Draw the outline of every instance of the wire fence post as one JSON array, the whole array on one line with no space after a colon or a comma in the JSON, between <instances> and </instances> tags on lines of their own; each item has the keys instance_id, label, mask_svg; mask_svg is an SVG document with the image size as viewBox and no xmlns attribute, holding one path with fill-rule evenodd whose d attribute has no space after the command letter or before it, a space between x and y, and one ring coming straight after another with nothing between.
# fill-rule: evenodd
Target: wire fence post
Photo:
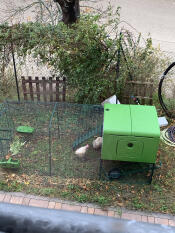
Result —
<instances>
[{"instance_id":1,"label":"wire fence post","mask_svg":"<svg viewBox=\"0 0 175 233\"><path fill-rule=\"evenodd\" d=\"M49 174L51 177L52 173L52 157L51 144L51 132L49 127Z\"/></svg>"},{"instance_id":2,"label":"wire fence post","mask_svg":"<svg viewBox=\"0 0 175 233\"><path fill-rule=\"evenodd\" d=\"M55 103L52 113L52 114L49 121L49 130L48 128L49 132L49 174L51 177L52 173L52 137L51 139L52 134L51 129L52 131L53 123L53 119L55 114L57 110L57 103Z\"/></svg>"},{"instance_id":3,"label":"wire fence post","mask_svg":"<svg viewBox=\"0 0 175 233\"><path fill-rule=\"evenodd\" d=\"M58 135L59 140L60 138L60 132L59 121L58 108L57 106L56 113L57 119L57 123Z\"/></svg>"},{"instance_id":4,"label":"wire fence post","mask_svg":"<svg viewBox=\"0 0 175 233\"><path fill-rule=\"evenodd\" d=\"M11 42L12 55L14 70L14 72L16 84L16 88L18 97L18 101L20 102L20 98L19 87L17 75L16 66L15 58L13 49L13 45Z\"/></svg>"}]
</instances>

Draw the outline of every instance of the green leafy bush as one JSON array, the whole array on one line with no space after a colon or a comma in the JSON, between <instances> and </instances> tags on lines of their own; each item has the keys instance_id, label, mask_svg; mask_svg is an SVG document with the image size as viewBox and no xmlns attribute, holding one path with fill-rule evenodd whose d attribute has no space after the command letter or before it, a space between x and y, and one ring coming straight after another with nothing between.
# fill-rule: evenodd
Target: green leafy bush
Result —
<instances>
[{"instance_id":1,"label":"green leafy bush","mask_svg":"<svg viewBox=\"0 0 175 233\"><path fill-rule=\"evenodd\" d=\"M13 155L17 155L20 151L23 146L24 146L25 142L21 142L19 138L19 137L16 136L14 139L13 143L10 145L10 151L12 154Z\"/></svg>"},{"instance_id":2,"label":"green leafy bush","mask_svg":"<svg viewBox=\"0 0 175 233\"><path fill-rule=\"evenodd\" d=\"M12 26L4 25L0 25L0 43L5 41L10 44L12 41L18 55L24 58L27 54L31 54L35 57L39 58L41 62L46 64L54 68L56 75L60 74L66 76L68 85L73 90L74 96L74 101L82 103L99 103L111 95L116 94L122 96L126 80L131 76L137 80L141 79L146 80L157 77L157 75L160 71L157 67L160 61L158 51L153 48L150 37L141 47L140 39L140 35L135 39L132 34L125 30L120 33L118 28L119 20L119 8L117 10L115 19L111 19L111 11L108 15L109 20L105 24L100 23L101 19L99 15L82 15L79 22L68 27L61 22L56 25L36 23L25 23ZM120 70L117 85L116 84L116 64L120 59ZM114 36L109 36L107 32L112 28L116 30ZM117 53L121 49L120 56ZM2 50L0 45L0 52Z\"/></svg>"}]
</instances>

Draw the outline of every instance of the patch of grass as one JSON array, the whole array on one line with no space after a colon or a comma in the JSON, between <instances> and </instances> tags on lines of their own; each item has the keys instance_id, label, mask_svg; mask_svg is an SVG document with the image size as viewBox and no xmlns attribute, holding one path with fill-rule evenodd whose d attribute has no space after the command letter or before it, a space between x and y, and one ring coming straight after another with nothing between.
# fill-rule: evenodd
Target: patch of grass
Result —
<instances>
[{"instance_id":1,"label":"patch of grass","mask_svg":"<svg viewBox=\"0 0 175 233\"><path fill-rule=\"evenodd\" d=\"M40 194L44 196L51 196L55 194L55 189L51 188L43 188L40 190Z\"/></svg>"},{"instance_id":2,"label":"patch of grass","mask_svg":"<svg viewBox=\"0 0 175 233\"><path fill-rule=\"evenodd\" d=\"M8 188L7 184L8 183L4 181L0 181L0 190L8 191L7 186Z\"/></svg>"},{"instance_id":3,"label":"patch of grass","mask_svg":"<svg viewBox=\"0 0 175 233\"><path fill-rule=\"evenodd\" d=\"M161 213L162 212L167 212L168 210L168 206L167 206L164 204L160 206Z\"/></svg>"},{"instance_id":4,"label":"patch of grass","mask_svg":"<svg viewBox=\"0 0 175 233\"><path fill-rule=\"evenodd\" d=\"M107 197L100 195L94 195L96 196L92 197L92 201L100 205L101 206L105 206L110 203L111 199L108 197Z\"/></svg>"},{"instance_id":5,"label":"patch of grass","mask_svg":"<svg viewBox=\"0 0 175 233\"><path fill-rule=\"evenodd\" d=\"M71 195L72 197L71 192L67 191L64 191L60 193L60 195L63 199L64 198L70 199L71 198L72 200Z\"/></svg>"},{"instance_id":6,"label":"patch of grass","mask_svg":"<svg viewBox=\"0 0 175 233\"><path fill-rule=\"evenodd\" d=\"M20 183L19 182L14 180L15 181L10 182L4 181L0 181L0 190L3 190L9 192L22 192L24 189L25 184L24 186L24 184Z\"/></svg>"},{"instance_id":7,"label":"patch of grass","mask_svg":"<svg viewBox=\"0 0 175 233\"><path fill-rule=\"evenodd\" d=\"M24 187L24 184L22 183L17 182L19 181L15 181L11 182L8 186L9 190L16 190L14 191L19 192L23 191Z\"/></svg>"},{"instance_id":8,"label":"patch of grass","mask_svg":"<svg viewBox=\"0 0 175 233\"><path fill-rule=\"evenodd\" d=\"M162 191L162 187L158 184L154 184L153 187L157 193L158 192L161 193Z\"/></svg>"},{"instance_id":9,"label":"patch of grass","mask_svg":"<svg viewBox=\"0 0 175 233\"><path fill-rule=\"evenodd\" d=\"M134 198L132 202L133 208L136 209L144 209L145 205L146 204L142 203L142 201L137 198Z\"/></svg>"},{"instance_id":10,"label":"patch of grass","mask_svg":"<svg viewBox=\"0 0 175 233\"><path fill-rule=\"evenodd\" d=\"M89 198L87 194L82 194L78 195L75 195L75 200L81 203L84 203L89 202Z\"/></svg>"}]
</instances>

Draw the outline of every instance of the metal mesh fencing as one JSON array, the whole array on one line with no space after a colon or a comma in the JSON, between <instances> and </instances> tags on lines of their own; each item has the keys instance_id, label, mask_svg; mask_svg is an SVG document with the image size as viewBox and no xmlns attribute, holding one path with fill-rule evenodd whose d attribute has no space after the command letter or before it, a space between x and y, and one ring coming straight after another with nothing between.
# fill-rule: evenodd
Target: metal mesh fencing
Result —
<instances>
[{"instance_id":1,"label":"metal mesh fencing","mask_svg":"<svg viewBox=\"0 0 175 233\"><path fill-rule=\"evenodd\" d=\"M91 144L94 136L101 134L103 121L103 109L101 106L91 105L75 104L63 102L55 103L20 102L6 102L5 105L7 110L7 114L11 117L14 123L13 127L14 135L12 142L17 138L21 141L25 143L20 152L12 158L19 160L21 165L19 171L19 173L42 175L53 175L62 178L84 178L93 179L98 177L98 173L100 156L100 151L96 151L93 149ZM80 158L76 156L73 150L88 143L90 144L90 148L84 157ZM20 133L16 131L18 126L28 126L34 128L34 133Z\"/></svg>"},{"instance_id":2,"label":"metal mesh fencing","mask_svg":"<svg viewBox=\"0 0 175 233\"><path fill-rule=\"evenodd\" d=\"M19 171L19 172L29 174L34 174L49 175L49 124L50 118L52 114L55 103L49 103L15 102L7 102L6 105L8 110L8 114L12 117L14 124L14 142L17 138L21 143L25 143L18 154L12 157L19 160L21 165ZM17 132L17 126L28 126L34 128L34 133L21 133Z\"/></svg>"},{"instance_id":3,"label":"metal mesh fencing","mask_svg":"<svg viewBox=\"0 0 175 233\"><path fill-rule=\"evenodd\" d=\"M62 102L57 104L57 110L54 114L58 114L59 134L59 140L52 139L52 150L53 174L57 175L61 178L82 178L93 179L98 178L99 163L100 157L100 151L95 151L92 146L93 136L100 135L101 133L103 121L103 110L102 106L77 104L64 103ZM90 147L85 155L81 158L77 157L74 152L75 148L83 146L88 143Z\"/></svg>"},{"instance_id":4,"label":"metal mesh fencing","mask_svg":"<svg viewBox=\"0 0 175 233\"><path fill-rule=\"evenodd\" d=\"M10 144L12 140L13 136L13 123L12 119L8 113L7 114L7 109L5 105L3 104L1 104L0 107L0 156L1 158L7 155L10 148Z\"/></svg>"}]
</instances>

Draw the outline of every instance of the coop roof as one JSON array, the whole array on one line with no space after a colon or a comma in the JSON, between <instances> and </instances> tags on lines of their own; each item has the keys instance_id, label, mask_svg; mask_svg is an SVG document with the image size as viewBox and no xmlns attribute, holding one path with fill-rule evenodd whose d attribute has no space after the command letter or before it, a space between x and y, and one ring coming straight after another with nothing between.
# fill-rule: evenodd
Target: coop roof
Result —
<instances>
[{"instance_id":1,"label":"coop roof","mask_svg":"<svg viewBox=\"0 0 175 233\"><path fill-rule=\"evenodd\" d=\"M160 137L160 132L156 110L154 106L135 105L113 104L105 104L104 109L104 133L122 135L132 136L153 137Z\"/></svg>"}]
</instances>

